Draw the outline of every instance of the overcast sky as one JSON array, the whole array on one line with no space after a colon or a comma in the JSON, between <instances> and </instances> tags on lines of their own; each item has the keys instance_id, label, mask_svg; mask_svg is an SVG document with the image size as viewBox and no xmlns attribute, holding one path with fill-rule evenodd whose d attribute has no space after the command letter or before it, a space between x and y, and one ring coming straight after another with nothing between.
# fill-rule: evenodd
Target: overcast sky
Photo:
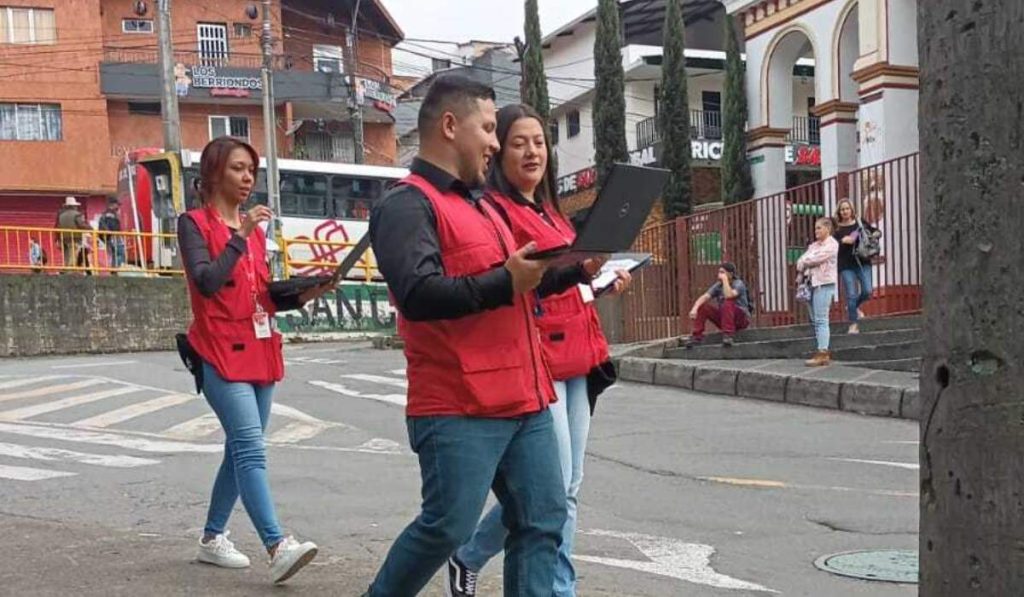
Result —
<instances>
[{"instance_id":1,"label":"overcast sky","mask_svg":"<svg viewBox=\"0 0 1024 597\"><path fill-rule=\"evenodd\" d=\"M515 36L523 36L524 0L381 0L405 33L407 39L416 40L420 39L462 42L473 40L511 43ZM412 41L401 45L393 53L393 70L395 74L422 76L431 71L431 56L448 59L454 48ZM545 35L597 6L596 0L539 0L541 27Z\"/></svg>"}]
</instances>

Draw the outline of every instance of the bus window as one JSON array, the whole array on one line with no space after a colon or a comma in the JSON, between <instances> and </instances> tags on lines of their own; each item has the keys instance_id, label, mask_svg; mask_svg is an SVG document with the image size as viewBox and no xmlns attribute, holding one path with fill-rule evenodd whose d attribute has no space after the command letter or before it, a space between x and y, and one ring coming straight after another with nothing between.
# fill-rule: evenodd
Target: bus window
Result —
<instances>
[{"instance_id":1,"label":"bus window","mask_svg":"<svg viewBox=\"0 0 1024 597\"><path fill-rule=\"evenodd\" d=\"M331 183L335 217L349 219L357 219L364 220L369 218L370 210L375 200L381 196L383 186L380 180L367 178L358 178L343 176L333 176Z\"/></svg>"},{"instance_id":2,"label":"bus window","mask_svg":"<svg viewBox=\"0 0 1024 597\"><path fill-rule=\"evenodd\" d=\"M326 217L327 180L326 176L322 175L288 172L281 172L280 178L282 216L315 217Z\"/></svg>"},{"instance_id":3,"label":"bus window","mask_svg":"<svg viewBox=\"0 0 1024 597\"><path fill-rule=\"evenodd\" d=\"M269 197L268 198L266 171L261 169L257 173L255 184L249 199L242 208L247 211L257 205L268 205Z\"/></svg>"},{"instance_id":4,"label":"bus window","mask_svg":"<svg viewBox=\"0 0 1024 597\"><path fill-rule=\"evenodd\" d=\"M199 179L199 174L197 169L193 168L185 169L184 178L184 184L185 206L186 211L198 208L202 205L201 197L197 187Z\"/></svg>"}]
</instances>

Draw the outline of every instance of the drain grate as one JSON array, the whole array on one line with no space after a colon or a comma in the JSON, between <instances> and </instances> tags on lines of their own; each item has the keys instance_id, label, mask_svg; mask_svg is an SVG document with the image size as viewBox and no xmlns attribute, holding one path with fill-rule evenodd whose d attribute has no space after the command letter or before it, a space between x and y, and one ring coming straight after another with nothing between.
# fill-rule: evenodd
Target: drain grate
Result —
<instances>
[{"instance_id":1,"label":"drain grate","mask_svg":"<svg viewBox=\"0 0 1024 597\"><path fill-rule=\"evenodd\" d=\"M919 569L918 551L913 550L871 550L840 553L821 557L815 561L815 567L833 574L866 580L914 584L918 583Z\"/></svg>"}]
</instances>

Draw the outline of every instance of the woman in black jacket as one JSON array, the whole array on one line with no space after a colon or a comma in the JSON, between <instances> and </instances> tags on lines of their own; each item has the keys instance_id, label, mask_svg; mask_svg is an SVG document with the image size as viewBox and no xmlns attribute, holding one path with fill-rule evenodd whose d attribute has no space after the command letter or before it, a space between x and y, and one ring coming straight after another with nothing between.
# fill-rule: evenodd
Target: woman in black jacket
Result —
<instances>
[{"instance_id":1,"label":"woman in black jacket","mask_svg":"<svg viewBox=\"0 0 1024 597\"><path fill-rule=\"evenodd\" d=\"M860 307L871 298L872 286L872 267L870 261L858 257L856 248L861 240L861 235L868 235L876 239L880 234L878 230L858 216L852 202L846 198L838 203L836 211L836 225L833 237L839 242L838 269L847 303L848 319L850 323L848 334L859 334L859 320L864 316Z\"/></svg>"}]
</instances>

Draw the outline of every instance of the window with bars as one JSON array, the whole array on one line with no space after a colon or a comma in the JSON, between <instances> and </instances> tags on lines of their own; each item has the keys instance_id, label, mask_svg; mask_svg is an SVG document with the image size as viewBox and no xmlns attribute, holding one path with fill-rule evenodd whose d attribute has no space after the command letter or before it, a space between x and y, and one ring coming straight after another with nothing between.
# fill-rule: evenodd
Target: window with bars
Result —
<instances>
[{"instance_id":1,"label":"window with bars","mask_svg":"<svg viewBox=\"0 0 1024 597\"><path fill-rule=\"evenodd\" d=\"M0 44L6 43L15 44L36 44L43 45L56 43L56 32L55 15L52 9L15 7L0 6Z\"/></svg>"},{"instance_id":2,"label":"window with bars","mask_svg":"<svg viewBox=\"0 0 1024 597\"><path fill-rule=\"evenodd\" d=\"M0 140L13 141L62 141L62 113L60 104L0 103Z\"/></svg>"},{"instance_id":3,"label":"window with bars","mask_svg":"<svg viewBox=\"0 0 1024 597\"><path fill-rule=\"evenodd\" d=\"M343 47L336 45L322 45L318 44L313 46L313 54L314 70L318 72L340 73L344 73L344 58Z\"/></svg>"},{"instance_id":4,"label":"window with bars","mask_svg":"<svg viewBox=\"0 0 1024 597\"><path fill-rule=\"evenodd\" d=\"M249 125L249 121L247 117L231 116L209 116L210 140L223 136L230 136L239 138L248 141L250 133Z\"/></svg>"},{"instance_id":5,"label":"window with bars","mask_svg":"<svg viewBox=\"0 0 1024 597\"><path fill-rule=\"evenodd\" d=\"M573 138L579 135L581 131L580 112L575 109L567 113L567 138Z\"/></svg>"},{"instance_id":6,"label":"window with bars","mask_svg":"<svg viewBox=\"0 0 1024 597\"><path fill-rule=\"evenodd\" d=\"M197 26L199 61L202 66L227 66L229 57L227 25L222 23L199 23Z\"/></svg>"}]
</instances>

